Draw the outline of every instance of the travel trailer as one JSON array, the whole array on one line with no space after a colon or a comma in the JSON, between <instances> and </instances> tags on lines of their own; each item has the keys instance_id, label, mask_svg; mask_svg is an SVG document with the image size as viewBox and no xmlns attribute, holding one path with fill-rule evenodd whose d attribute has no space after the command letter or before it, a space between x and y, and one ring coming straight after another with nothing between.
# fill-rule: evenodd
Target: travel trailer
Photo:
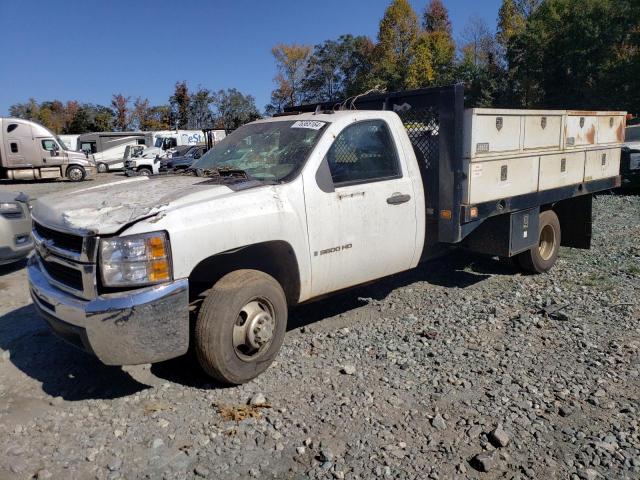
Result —
<instances>
[{"instance_id":1,"label":"travel trailer","mask_svg":"<svg viewBox=\"0 0 640 480\"><path fill-rule=\"evenodd\" d=\"M98 172L102 173L112 170L122 169L123 165L126 147L130 145L146 145L145 132L96 132L83 134L79 136L78 141L79 149L95 162Z\"/></svg>"},{"instance_id":2,"label":"travel trailer","mask_svg":"<svg viewBox=\"0 0 640 480\"><path fill-rule=\"evenodd\" d=\"M28 120L13 118L0 118L0 179L19 180L25 180L67 178L73 181L80 181L95 173L96 168L93 161L80 152L72 151L54 134L44 126Z\"/></svg>"}]
</instances>

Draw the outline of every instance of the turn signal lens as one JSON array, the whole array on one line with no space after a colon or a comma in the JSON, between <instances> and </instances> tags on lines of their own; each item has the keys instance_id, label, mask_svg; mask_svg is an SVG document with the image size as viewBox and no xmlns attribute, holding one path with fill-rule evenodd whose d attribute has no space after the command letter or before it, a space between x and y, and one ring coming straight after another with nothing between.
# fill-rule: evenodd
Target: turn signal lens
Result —
<instances>
[{"instance_id":1,"label":"turn signal lens","mask_svg":"<svg viewBox=\"0 0 640 480\"><path fill-rule=\"evenodd\" d=\"M153 232L144 234L102 239L100 245L100 263L103 285L111 287L142 286L172 281L172 272L169 242L166 232Z\"/></svg>"},{"instance_id":2,"label":"turn signal lens","mask_svg":"<svg viewBox=\"0 0 640 480\"><path fill-rule=\"evenodd\" d=\"M441 210L440 213L440 217L444 219L449 220L452 218L452 214L451 210Z\"/></svg>"}]
</instances>

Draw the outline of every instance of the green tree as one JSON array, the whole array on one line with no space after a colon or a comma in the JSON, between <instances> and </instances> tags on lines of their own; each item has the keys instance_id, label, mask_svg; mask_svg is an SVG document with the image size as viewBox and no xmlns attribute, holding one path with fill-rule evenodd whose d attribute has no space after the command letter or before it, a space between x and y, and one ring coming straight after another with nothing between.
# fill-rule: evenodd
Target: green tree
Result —
<instances>
[{"instance_id":1,"label":"green tree","mask_svg":"<svg viewBox=\"0 0 640 480\"><path fill-rule=\"evenodd\" d=\"M505 56L510 42L514 36L518 35L524 30L526 23L526 19L524 15L518 7L515 0L504 0L498 12L497 32L496 37L499 44L502 48Z\"/></svg>"},{"instance_id":2,"label":"green tree","mask_svg":"<svg viewBox=\"0 0 640 480\"><path fill-rule=\"evenodd\" d=\"M529 17L524 30L513 38L508 51L508 59L515 82L516 92L525 107L605 109L640 110L640 38L640 9L637 0L548 0L539 5Z\"/></svg>"},{"instance_id":3,"label":"green tree","mask_svg":"<svg viewBox=\"0 0 640 480\"><path fill-rule=\"evenodd\" d=\"M406 86L409 67L412 62L412 57L415 52L414 48L418 38L419 28L417 16L407 0L393 0L391 4L386 10L379 26L378 41L374 55L374 74L388 90L398 90Z\"/></svg>"},{"instance_id":4,"label":"green tree","mask_svg":"<svg viewBox=\"0 0 640 480\"><path fill-rule=\"evenodd\" d=\"M182 81L175 84L174 92L169 100L172 110L173 117L179 128L187 128L189 121L189 117L190 97L186 81Z\"/></svg>"},{"instance_id":5,"label":"green tree","mask_svg":"<svg viewBox=\"0 0 640 480\"><path fill-rule=\"evenodd\" d=\"M203 87L199 87L195 92L190 95L189 116L188 127L194 129L199 129L211 127L214 121L214 117L210 107L214 103L215 98L211 91Z\"/></svg>"},{"instance_id":6,"label":"green tree","mask_svg":"<svg viewBox=\"0 0 640 480\"><path fill-rule=\"evenodd\" d=\"M216 108L216 128L235 129L251 121L262 118L255 104L255 98L250 95L244 95L236 89L219 90L215 95L214 104Z\"/></svg>"},{"instance_id":7,"label":"green tree","mask_svg":"<svg viewBox=\"0 0 640 480\"><path fill-rule=\"evenodd\" d=\"M302 86L304 101L310 102L330 101L360 93L370 87L371 54L374 46L368 37L360 36L355 37L349 34L340 36L337 40L328 40L315 46L312 55L309 60Z\"/></svg>"},{"instance_id":8,"label":"green tree","mask_svg":"<svg viewBox=\"0 0 640 480\"><path fill-rule=\"evenodd\" d=\"M452 27L448 12L441 0L431 0L427 5L423 14L423 27L425 31L430 33L437 32L443 32L451 35L452 31Z\"/></svg>"},{"instance_id":9,"label":"green tree","mask_svg":"<svg viewBox=\"0 0 640 480\"><path fill-rule=\"evenodd\" d=\"M448 11L440 0L432 0L427 6L423 14L424 40L420 40L425 42L431 52L431 62L434 73L433 83L441 85L453 82L453 72L456 46L452 36L452 29Z\"/></svg>"}]
</instances>

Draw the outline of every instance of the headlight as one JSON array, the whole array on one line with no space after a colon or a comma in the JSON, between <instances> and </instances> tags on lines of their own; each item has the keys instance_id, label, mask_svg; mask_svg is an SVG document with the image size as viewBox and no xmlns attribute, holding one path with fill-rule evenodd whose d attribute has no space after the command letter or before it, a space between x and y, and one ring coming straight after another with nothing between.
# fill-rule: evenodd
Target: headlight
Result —
<instances>
[{"instance_id":1,"label":"headlight","mask_svg":"<svg viewBox=\"0 0 640 480\"><path fill-rule=\"evenodd\" d=\"M1 215L7 218L15 218L22 217L23 213L22 209L19 203L15 202L0 202L0 215Z\"/></svg>"},{"instance_id":2,"label":"headlight","mask_svg":"<svg viewBox=\"0 0 640 480\"><path fill-rule=\"evenodd\" d=\"M100 243L100 250L101 272L103 284L110 287L133 286L140 286L160 283L172 280L172 272L169 241L166 232L155 232L144 234L102 239Z\"/></svg>"}]
</instances>

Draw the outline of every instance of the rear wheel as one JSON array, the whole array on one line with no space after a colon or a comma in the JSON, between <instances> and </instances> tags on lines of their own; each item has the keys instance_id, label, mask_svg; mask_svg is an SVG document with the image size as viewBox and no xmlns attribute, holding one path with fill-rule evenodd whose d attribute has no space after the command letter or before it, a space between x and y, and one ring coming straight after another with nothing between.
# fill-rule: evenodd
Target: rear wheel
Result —
<instances>
[{"instance_id":1,"label":"rear wheel","mask_svg":"<svg viewBox=\"0 0 640 480\"><path fill-rule=\"evenodd\" d=\"M66 175L68 179L74 182L80 181L84 180L86 176L86 172L83 167L77 165L73 165L67 168Z\"/></svg>"},{"instance_id":2,"label":"rear wheel","mask_svg":"<svg viewBox=\"0 0 640 480\"><path fill-rule=\"evenodd\" d=\"M560 224L557 215L551 210L547 210L540 214L539 222L538 245L531 249L518 255L517 260L524 270L534 273L543 273L551 269L556 262L561 242L561 233Z\"/></svg>"},{"instance_id":3,"label":"rear wheel","mask_svg":"<svg viewBox=\"0 0 640 480\"><path fill-rule=\"evenodd\" d=\"M145 176L151 176L153 173L151 169L147 167L140 167L137 171L138 175Z\"/></svg>"},{"instance_id":4,"label":"rear wheel","mask_svg":"<svg viewBox=\"0 0 640 480\"><path fill-rule=\"evenodd\" d=\"M97 171L100 173L107 173L109 169L107 164L105 163L101 162L97 164Z\"/></svg>"},{"instance_id":5,"label":"rear wheel","mask_svg":"<svg viewBox=\"0 0 640 480\"><path fill-rule=\"evenodd\" d=\"M285 335L287 322L287 303L283 289L274 278L262 272L254 270L239 270L227 274L214 285L203 302L196 321L195 334L195 350L199 363L207 374L219 381L228 384L242 384L254 378L266 370L278 354Z\"/></svg>"}]
</instances>

